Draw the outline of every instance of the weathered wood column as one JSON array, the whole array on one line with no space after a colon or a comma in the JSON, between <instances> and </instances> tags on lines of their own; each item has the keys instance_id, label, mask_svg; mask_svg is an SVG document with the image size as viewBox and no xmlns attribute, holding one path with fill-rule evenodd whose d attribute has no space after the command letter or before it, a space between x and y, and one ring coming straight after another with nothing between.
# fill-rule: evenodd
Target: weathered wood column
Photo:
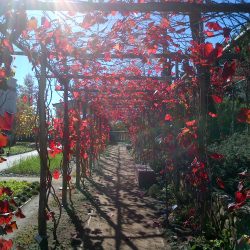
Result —
<instances>
[{"instance_id":1,"label":"weathered wood column","mask_svg":"<svg viewBox=\"0 0 250 250\"><path fill-rule=\"evenodd\" d=\"M47 142L48 138L47 134L46 111L45 99L46 85L46 72L47 58L46 51L43 45L42 44L41 67L41 74L39 82L38 103L39 125L39 138L38 136L39 144L40 170L40 188L39 199L38 222L38 235L36 239L39 244L41 249L44 250L48 249L47 232L46 208L47 202L46 194L47 190L47 181L48 161Z\"/></svg>"},{"instance_id":2,"label":"weathered wood column","mask_svg":"<svg viewBox=\"0 0 250 250\"><path fill-rule=\"evenodd\" d=\"M63 161L62 170L63 174L62 185L62 204L63 206L67 206L67 197L68 179L68 175L69 155L69 151L70 147L69 140L69 105L68 101L69 89L69 79L61 79L62 84L63 82L64 90L63 98L64 102L63 119L64 126L63 124Z\"/></svg>"}]
</instances>

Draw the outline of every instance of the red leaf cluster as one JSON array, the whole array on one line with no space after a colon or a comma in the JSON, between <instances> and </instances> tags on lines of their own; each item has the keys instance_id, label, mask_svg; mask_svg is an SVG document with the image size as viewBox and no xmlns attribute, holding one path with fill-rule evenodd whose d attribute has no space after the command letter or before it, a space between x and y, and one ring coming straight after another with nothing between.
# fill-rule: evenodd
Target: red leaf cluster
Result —
<instances>
[{"instance_id":1,"label":"red leaf cluster","mask_svg":"<svg viewBox=\"0 0 250 250\"><path fill-rule=\"evenodd\" d=\"M209 182L208 174L205 168L205 164L197 159L197 157L196 156L191 164L191 172L187 175L187 179L192 186L199 188L204 191L205 191L208 180Z\"/></svg>"},{"instance_id":2,"label":"red leaf cluster","mask_svg":"<svg viewBox=\"0 0 250 250\"><path fill-rule=\"evenodd\" d=\"M246 108L241 108L241 109L237 116L237 120L242 123L246 123L250 124L250 109Z\"/></svg>"},{"instance_id":3,"label":"red leaf cluster","mask_svg":"<svg viewBox=\"0 0 250 250\"><path fill-rule=\"evenodd\" d=\"M0 249L3 250L10 250L13 246L13 241L11 239L7 240L3 239L0 239Z\"/></svg>"}]
</instances>

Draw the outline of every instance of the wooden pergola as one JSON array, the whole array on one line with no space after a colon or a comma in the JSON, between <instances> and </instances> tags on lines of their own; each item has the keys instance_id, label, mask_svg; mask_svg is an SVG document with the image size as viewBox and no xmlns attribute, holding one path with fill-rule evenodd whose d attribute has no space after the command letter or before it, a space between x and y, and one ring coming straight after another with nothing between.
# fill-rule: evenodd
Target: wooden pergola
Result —
<instances>
[{"instance_id":1,"label":"wooden pergola","mask_svg":"<svg viewBox=\"0 0 250 250\"><path fill-rule=\"evenodd\" d=\"M1 9L0 10L0 15L10 9L17 9L31 11L74 11L83 13L93 11L101 11L106 12L117 11L122 13L127 12L138 12L142 13L153 12L167 13L169 12L190 14L199 16L203 13L250 13L250 3L242 3L238 4L228 3L222 3L218 4L214 3L201 4L184 2L150 2L146 3L100 2L99 3L79 1L62 1L65 4L60 4L61 0L57 2L33 0L34 1L22 0L14 0L12 1L0 0ZM40 180L39 217L39 233L41 241L40 243L41 249L48 249L46 243L46 232L47 232L45 216L46 203L47 173L47 149L46 126L45 96L46 90L46 80L49 78L56 78L59 76L51 76L47 75L48 63L47 64L46 48L42 45L40 53L41 63L39 79L39 95L38 99L39 125L40 136L39 140L40 148L40 157L41 165ZM69 126L68 109L68 102L69 80L74 79L92 79L97 77L104 78L108 78L108 76L96 76L70 75L61 76L59 80L64 82L64 134L63 141L65 150L69 149L69 143L68 139L69 135L68 126ZM160 80L167 80L164 76L159 77L141 76L116 76L113 77L117 79L124 78L127 80L141 80L145 79ZM110 58L121 59L130 59L137 58L142 59L148 56L131 54L119 55L112 54ZM63 161L63 180L67 179L67 154L64 154ZM176 55L173 53L154 54L154 58L170 58L174 59ZM100 58L104 58L104 54L88 54L84 56L90 59ZM206 80L203 75L201 82L203 91L206 90ZM67 182L63 181L63 190L67 190ZM24 51L19 52L15 52L16 55L25 55ZM66 205L67 201L65 196L63 196L63 204ZM228 57L235 58L237 55L228 54ZM196 24L192 29L200 30ZM16 44L21 50L23 48ZM201 96L204 100L206 96ZM200 70L204 73L204 69Z\"/></svg>"}]
</instances>

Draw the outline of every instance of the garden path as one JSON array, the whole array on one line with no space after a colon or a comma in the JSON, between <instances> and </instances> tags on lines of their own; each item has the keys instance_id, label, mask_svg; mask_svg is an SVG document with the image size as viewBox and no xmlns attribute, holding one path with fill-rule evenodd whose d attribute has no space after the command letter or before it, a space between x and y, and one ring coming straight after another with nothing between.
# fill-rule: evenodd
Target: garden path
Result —
<instances>
[{"instance_id":1,"label":"garden path","mask_svg":"<svg viewBox=\"0 0 250 250\"><path fill-rule=\"evenodd\" d=\"M98 173L91 178L88 179L87 188L81 190L88 199L93 207L94 215L84 228L89 231L89 247L95 249L123 250L127 249L150 250L166 250L171 248L164 243L164 237L157 226L159 225L157 213L157 201L148 197L144 196L142 191L137 186L134 168L134 162L123 144L109 147L104 157L100 160ZM95 248L95 246L101 246L101 248Z\"/></svg>"},{"instance_id":2,"label":"garden path","mask_svg":"<svg viewBox=\"0 0 250 250\"><path fill-rule=\"evenodd\" d=\"M167 244L161 231L159 225L157 212L159 211L161 205L155 200L145 195L137 186L134 169L134 162L123 144L122 145L109 146L105 154L101 158L95 172L91 177L86 180L84 186L81 190L73 190L72 197L73 203L63 210L62 217L58 229L58 238L61 249L120 250L168 250L172 248ZM29 230L37 223L38 197L34 197L32 201L23 207L23 211L26 216L26 218L17 222L19 229L8 237L14 239L15 244L20 243L20 239L33 238L37 233L36 228L33 232ZM53 181L58 195L61 198L59 187L61 184L61 178ZM18 249L29 249L30 245L38 246L34 241L26 244L20 244L24 247ZM50 239L54 239L49 233Z\"/></svg>"}]
</instances>

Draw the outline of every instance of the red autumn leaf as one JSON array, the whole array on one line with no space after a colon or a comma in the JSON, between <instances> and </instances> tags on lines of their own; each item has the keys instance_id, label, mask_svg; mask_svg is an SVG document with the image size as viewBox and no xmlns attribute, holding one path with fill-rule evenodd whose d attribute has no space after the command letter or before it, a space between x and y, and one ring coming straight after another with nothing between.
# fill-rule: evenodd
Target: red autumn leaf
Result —
<instances>
[{"instance_id":1,"label":"red autumn leaf","mask_svg":"<svg viewBox=\"0 0 250 250\"><path fill-rule=\"evenodd\" d=\"M4 193L9 196L10 196L14 193L13 192L9 187L3 187L3 193Z\"/></svg>"},{"instance_id":2,"label":"red autumn leaf","mask_svg":"<svg viewBox=\"0 0 250 250\"><path fill-rule=\"evenodd\" d=\"M0 201L0 213L8 213L9 211L9 202L6 200L2 200L4 201Z\"/></svg>"},{"instance_id":3,"label":"red autumn leaf","mask_svg":"<svg viewBox=\"0 0 250 250\"><path fill-rule=\"evenodd\" d=\"M83 156L83 159L86 160L88 159L88 154L85 152Z\"/></svg>"},{"instance_id":4,"label":"red autumn leaf","mask_svg":"<svg viewBox=\"0 0 250 250\"><path fill-rule=\"evenodd\" d=\"M109 52L105 52L104 55L104 60L108 62L109 61L111 61L111 54Z\"/></svg>"},{"instance_id":5,"label":"red autumn leaf","mask_svg":"<svg viewBox=\"0 0 250 250\"><path fill-rule=\"evenodd\" d=\"M13 241L10 239L11 240L6 240L2 238L0 240L0 249L3 250L10 250L11 249L13 245Z\"/></svg>"},{"instance_id":6,"label":"red autumn leaf","mask_svg":"<svg viewBox=\"0 0 250 250\"><path fill-rule=\"evenodd\" d=\"M240 203L231 203L228 205L228 209L231 211L238 209L244 205L245 203L246 202L242 202Z\"/></svg>"},{"instance_id":7,"label":"red autumn leaf","mask_svg":"<svg viewBox=\"0 0 250 250\"><path fill-rule=\"evenodd\" d=\"M9 203L12 205L14 205L16 208L18 206L14 199L12 199L14 198L10 199Z\"/></svg>"},{"instance_id":8,"label":"red autumn leaf","mask_svg":"<svg viewBox=\"0 0 250 250\"><path fill-rule=\"evenodd\" d=\"M212 153L214 154L210 154L209 157L215 160L220 160L224 158L224 155L216 153Z\"/></svg>"},{"instance_id":9,"label":"red autumn leaf","mask_svg":"<svg viewBox=\"0 0 250 250\"><path fill-rule=\"evenodd\" d=\"M216 181L217 185L222 189L225 189L225 185L223 181L219 178L217 178Z\"/></svg>"},{"instance_id":10,"label":"red autumn leaf","mask_svg":"<svg viewBox=\"0 0 250 250\"><path fill-rule=\"evenodd\" d=\"M53 175L54 180L55 179L59 179L60 175L60 174L59 170L55 169L57 170L54 170Z\"/></svg>"},{"instance_id":11,"label":"red autumn leaf","mask_svg":"<svg viewBox=\"0 0 250 250\"><path fill-rule=\"evenodd\" d=\"M172 121L173 119L171 115L170 114L166 114L165 117L165 121Z\"/></svg>"},{"instance_id":12,"label":"red autumn leaf","mask_svg":"<svg viewBox=\"0 0 250 250\"><path fill-rule=\"evenodd\" d=\"M6 224L4 228L4 231L7 233L5 234L9 234L13 232L13 230L10 224Z\"/></svg>"},{"instance_id":13,"label":"red autumn leaf","mask_svg":"<svg viewBox=\"0 0 250 250\"><path fill-rule=\"evenodd\" d=\"M13 231L18 229L16 222L17 221L12 221L10 224L11 227Z\"/></svg>"},{"instance_id":14,"label":"red autumn leaf","mask_svg":"<svg viewBox=\"0 0 250 250\"><path fill-rule=\"evenodd\" d=\"M229 38L231 30L230 28L223 28L223 35L226 39L230 39Z\"/></svg>"},{"instance_id":15,"label":"red autumn leaf","mask_svg":"<svg viewBox=\"0 0 250 250\"><path fill-rule=\"evenodd\" d=\"M218 58L222 56L223 54L223 50L224 48L222 44L218 43L216 43L215 51L216 53L216 58Z\"/></svg>"},{"instance_id":16,"label":"red autumn leaf","mask_svg":"<svg viewBox=\"0 0 250 250\"><path fill-rule=\"evenodd\" d=\"M250 124L250 109L246 108L241 108L241 109L237 116L237 120L242 123L246 123Z\"/></svg>"},{"instance_id":17,"label":"red autumn leaf","mask_svg":"<svg viewBox=\"0 0 250 250\"><path fill-rule=\"evenodd\" d=\"M245 192L242 192L238 191L236 192L235 193L235 197L236 203L242 203L246 201L247 196Z\"/></svg>"},{"instance_id":18,"label":"red autumn leaf","mask_svg":"<svg viewBox=\"0 0 250 250\"><path fill-rule=\"evenodd\" d=\"M56 85L55 88L56 91L59 91L63 88L59 85Z\"/></svg>"},{"instance_id":19,"label":"red autumn leaf","mask_svg":"<svg viewBox=\"0 0 250 250\"><path fill-rule=\"evenodd\" d=\"M210 57L212 53L214 50L213 44L211 43L207 43L205 44L204 45L204 55L206 58Z\"/></svg>"},{"instance_id":20,"label":"red autumn leaf","mask_svg":"<svg viewBox=\"0 0 250 250\"><path fill-rule=\"evenodd\" d=\"M162 18L160 25L162 28L168 28L170 24L170 21L166 18Z\"/></svg>"},{"instance_id":21,"label":"red autumn leaf","mask_svg":"<svg viewBox=\"0 0 250 250\"><path fill-rule=\"evenodd\" d=\"M23 102L26 103L28 102L28 97L27 96L23 96L22 99Z\"/></svg>"},{"instance_id":22,"label":"red autumn leaf","mask_svg":"<svg viewBox=\"0 0 250 250\"><path fill-rule=\"evenodd\" d=\"M250 199L250 189L246 191L246 199Z\"/></svg>"},{"instance_id":23,"label":"red autumn leaf","mask_svg":"<svg viewBox=\"0 0 250 250\"><path fill-rule=\"evenodd\" d=\"M0 163L2 163L6 161L8 160L2 157L0 157Z\"/></svg>"},{"instance_id":24,"label":"red autumn leaf","mask_svg":"<svg viewBox=\"0 0 250 250\"><path fill-rule=\"evenodd\" d=\"M214 102L219 104L220 103L223 101L223 98L216 95L212 95L212 98Z\"/></svg>"},{"instance_id":25,"label":"red autumn leaf","mask_svg":"<svg viewBox=\"0 0 250 250\"><path fill-rule=\"evenodd\" d=\"M17 218L21 218L21 219L26 217L23 213L21 209L19 207L17 211L15 214L15 215Z\"/></svg>"},{"instance_id":26,"label":"red autumn leaf","mask_svg":"<svg viewBox=\"0 0 250 250\"><path fill-rule=\"evenodd\" d=\"M232 76L235 74L236 68L236 62L235 60L231 63L226 62L224 65L222 73L222 77L224 81L231 80Z\"/></svg>"},{"instance_id":27,"label":"red autumn leaf","mask_svg":"<svg viewBox=\"0 0 250 250\"><path fill-rule=\"evenodd\" d=\"M211 30L217 31L222 30L222 27L216 22L208 22L206 23L206 27L207 27Z\"/></svg>"},{"instance_id":28,"label":"red autumn leaf","mask_svg":"<svg viewBox=\"0 0 250 250\"><path fill-rule=\"evenodd\" d=\"M46 220L49 220L54 217L54 212L52 211L48 212L47 210L46 215Z\"/></svg>"},{"instance_id":29,"label":"red autumn leaf","mask_svg":"<svg viewBox=\"0 0 250 250\"><path fill-rule=\"evenodd\" d=\"M192 121L187 121L186 124L186 126L191 127L195 125L196 125L196 120L190 120Z\"/></svg>"},{"instance_id":30,"label":"red autumn leaf","mask_svg":"<svg viewBox=\"0 0 250 250\"><path fill-rule=\"evenodd\" d=\"M204 31L204 33L209 37L211 37L215 34L213 32L209 31Z\"/></svg>"},{"instance_id":31,"label":"red autumn leaf","mask_svg":"<svg viewBox=\"0 0 250 250\"><path fill-rule=\"evenodd\" d=\"M0 147L5 147L8 143L8 139L7 135L5 135L1 133L0 134Z\"/></svg>"},{"instance_id":32,"label":"red autumn leaf","mask_svg":"<svg viewBox=\"0 0 250 250\"><path fill-rule=\"evenodd\" d=\"M8 39L3 39L2 41L2 45L8 49L8 51L12 53L14 50L13 51L13 46L12 45Z\"/></svg>"},{"instance_id":33,"label":"red autumn leaf","mask_svg":"<svg viewBox=\"0 0 250 250\"><path fill-rule=\"evenodd\" d=\"M235 46L234 49L236 53L239 53L241 50L239 46Z\"/></svg>"},{"instance_id":34,"label":"red autumn leaf","mask_svg":"<svg viewBox=\"0 0 250 250\"><path fill-rule=\"evenodd\" d=\"M207 114L213 118L216 118L218 115L212 112L210 112Z\"/></svg>"},{"instance_id":35,"label":"red autumn leaf","mask_svg":"<svg viewBox=\"0 0 250 250\"><path fill-rule=\"evenodd\" d=\"M159 172L160 174L161 175L165 174L165 169L163 169Z\"/></svg>"},{"instance_id":36,"label":"red autumn leaf","mask_svg":"<svg viewBox=\"0 0 250 250\"><path fill-rule=\"evenodd\" d=\"M6 113L5 111L4 116L1 116L0 114L0 129L5 130L9 130L7 131L11 130L13 122L14 122L14 115L7 112Z\"/></svg>"},{"instance_id":37,"label":"red autumn leaf","mask_svg":"<svg viewBox=\"0 0 250 250\"><path fill-rule=\"evenodd\" d=\"M5 69L1 69L0 67L0 78L5 78L6 77L6 73Z\"/></svg>"},{"instance_id":38,"label":"red autumn leaf","mask_svg":"<svg viewBox=\"0 0 250 250\"><path fill-rule=\"evenodd\" d=\"M49 150L49 155L51 158L55 158L55 157L57 154L55 150Z\"/></svg>"},{"instance_id":39,"label":"red autumn leaf","mask_svg":"<svg viewBox=\"0 0 250 250\"><path fill-rule=\"evenodd\" d=\"M48 19L44 16L41 18L41 23L43 26L43 27L47 29L51 27L51 24Z\"/></svg>"},{"instance_id":40,"label":"red autumn leaf","mask_svg":"<svg viewBox=\"0 0 250 250\"><path fill-rule=\"evenodd\" d=\"M76 91L73 92L73 97L76 99L80 97L80 93Z\"/></svg>"}]
</instances>

